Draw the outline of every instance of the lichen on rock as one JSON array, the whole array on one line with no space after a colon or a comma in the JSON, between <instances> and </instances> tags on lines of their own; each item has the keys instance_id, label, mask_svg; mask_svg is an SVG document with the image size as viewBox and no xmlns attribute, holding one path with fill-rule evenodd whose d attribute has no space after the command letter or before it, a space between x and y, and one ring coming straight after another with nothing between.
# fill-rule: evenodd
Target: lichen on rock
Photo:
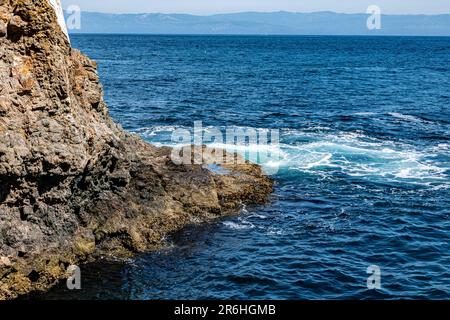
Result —
<instances>
[{"instance_id":1,"label":"lichen on rock","mask_svg":"<svg viewBox=\"0 0 450 320\"><path fill-rule=\"evenodd\" d=\"M55 12L47 1L35 0L0 0L0 299L10 299L34 291L46 290L66 275L67 266L93 260L101 256L123 257L160 247L165 236L191 223L213 219L236 212L242 204L264 204L272 190L272 181L265 176L259 166L253 164L227 165L227 174L216 173L200 165L176 165L170 160L171 149L155 147L126 132L109 117L95 63L77 50L71 48L68 39L60 27Z\"/></svg>"}]
</instances>

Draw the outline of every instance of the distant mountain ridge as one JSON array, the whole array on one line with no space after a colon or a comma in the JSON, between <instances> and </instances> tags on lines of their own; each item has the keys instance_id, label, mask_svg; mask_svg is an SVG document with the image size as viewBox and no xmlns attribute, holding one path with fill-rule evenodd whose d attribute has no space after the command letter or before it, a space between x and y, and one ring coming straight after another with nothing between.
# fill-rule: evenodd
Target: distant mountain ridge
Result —
<instances>
[{"instance_id":1,"label":"distant mountain ridge","mask_svg":"<svg viewBox=\"0 0 450 320\"><path fill-rule=\"evenodd\" d=\"M382 30L369 30L366 24L369 14L348 14L329 12L304 13L278 12L263 13L259 12L249 12L200 16L185 14L162 14L158 13L138 14L115 14L88 12L82 12L81 30L70 30L71 33L127 33L150 34L238 34L289 35L385 35L450 36L450 14L434 15L382 15Z\"/></svg>"}]
</instances>

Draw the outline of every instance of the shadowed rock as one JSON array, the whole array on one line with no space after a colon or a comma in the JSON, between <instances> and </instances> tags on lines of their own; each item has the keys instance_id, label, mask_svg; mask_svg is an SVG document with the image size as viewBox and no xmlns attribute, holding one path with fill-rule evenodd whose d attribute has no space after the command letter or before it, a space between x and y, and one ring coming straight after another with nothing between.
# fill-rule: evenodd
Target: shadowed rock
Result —
<instances>
[{"instance_id":1,"label":"shadowed rock","mask_svg":"<svg viewBox=\"0 0 450 320\"><path fill-rule=\"evenodd\" d=\"M155 147L124 131L109 117L95 63L77 50L71 48L67 38L57 22L56 14L46 0L0 0L0 299L9 299L37 290L46 290L66 275L67 267L104 256L123 257L160 247L164 236L180 229L187 224L209 220L237 212L242 204L264 204L272 190L272 181L263 174L259 166L251 164L227 165L223 173L200 165L176 165L170 160L171 149Z\"/></svg>"}]
</instances>

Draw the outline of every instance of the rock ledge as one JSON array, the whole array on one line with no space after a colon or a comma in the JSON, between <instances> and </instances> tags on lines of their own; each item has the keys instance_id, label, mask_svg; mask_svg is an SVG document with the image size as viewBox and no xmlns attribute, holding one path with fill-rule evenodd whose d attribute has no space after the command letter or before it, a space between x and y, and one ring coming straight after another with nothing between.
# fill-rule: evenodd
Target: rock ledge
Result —
<instances>
[{"instance_id":1,"label":"rock ledge","mask_svg":"<svg viewBox=\"0 0 450 320\"><path fill-rule=\"evenodd\" d=\"M264 204L272 190L272 181L265 176L259 166L251 164L226 165L227 174L220 174L200 165L175 165L170 159L171 149L155 147L124 131L109 117L95 63L71 47L57 20L57 16L48 2L40 0L0 0L0 299L11 299L30 292L46 290L66 276L67 266L93 260L103 256L122 257L161 247L165 236L180 229L188 224L206 221L237 212L243 204Z\"/></svg>"}]
</instances>

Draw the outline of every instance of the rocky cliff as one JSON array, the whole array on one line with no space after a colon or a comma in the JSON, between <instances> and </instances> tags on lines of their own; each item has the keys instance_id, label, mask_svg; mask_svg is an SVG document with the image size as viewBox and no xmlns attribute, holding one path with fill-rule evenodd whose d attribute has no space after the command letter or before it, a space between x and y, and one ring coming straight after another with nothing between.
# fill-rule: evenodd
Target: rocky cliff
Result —
<instances>
[{"instance_id":1,"label":"rocky cliff","mask_svg":"<svg viewBox=\"0 0 450 320\"><path fill-rule=\"evenodd\" d=\"M95 62L73 49L57 21L57 17L49 2L41 0L0 0L0 299L9 299L37 290L46 290L66 275L66 267L104 256L121 257L160 247L165 235L178 230L188 224L212 219L238 211L242 204L260 204L266 202L273 183L253 164L227 165L227 174L214 173L201 165L176 165L170 160L170 148L157 148L124 131L110 119L104 100Z\"/></svg>"}]
</instances>

